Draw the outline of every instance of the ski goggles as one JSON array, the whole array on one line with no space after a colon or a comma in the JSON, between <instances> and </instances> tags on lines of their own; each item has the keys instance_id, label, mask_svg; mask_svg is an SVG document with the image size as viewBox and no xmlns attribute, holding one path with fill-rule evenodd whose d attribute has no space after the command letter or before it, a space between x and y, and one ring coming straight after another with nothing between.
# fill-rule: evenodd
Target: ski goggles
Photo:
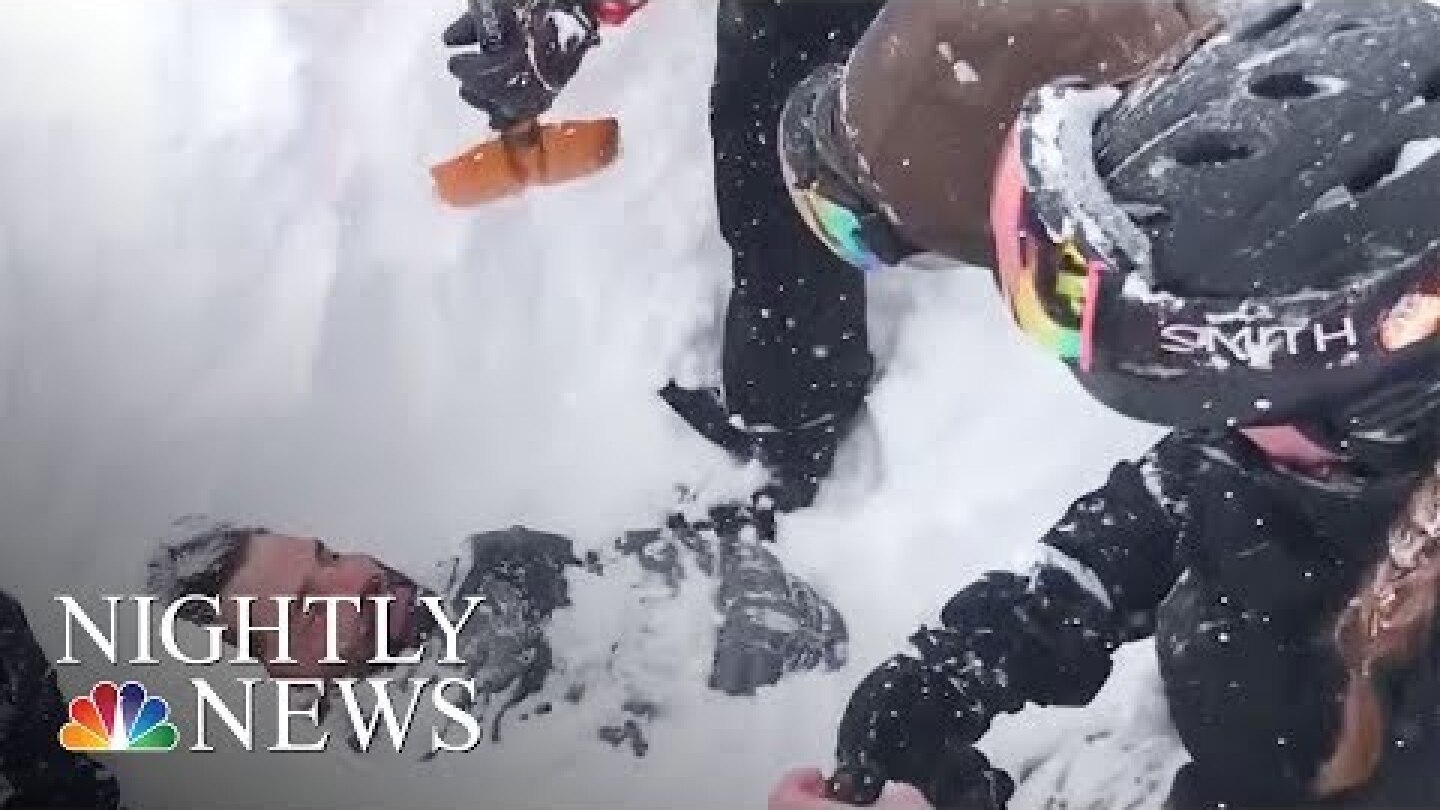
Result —
<instances>
[{"instance_id":1,"label":"ski goggles","mask_svg":"<svg viewBox=\"0 0 1440 810\"><path fill-rule=\"evenodd\" d=\"M1105 262L1090 252L1083 241L1047 227L1036 209L1034 196L1028 189L1017 127L1010 135L998 166L990 211L996 251L996 281L1019 329L1062 359L1078 363L1082 370L1089 370L1093 362L1093 342L1095 289Z\"/></svg>"},{"instance_id":2,"label":"ski goggles","mask_svg":"<svg viewBox=\"0 0 1440 810\"><path fill-rule=\"evenodd\" d=\"M991 224L995 250L995 280L1018 328L1067 364L1090 394L1124 415L1171 427L1228 427L1275 424L1319 411L1328 412L1405 374L1432 375L1440 356L1440 247L1374 266L1374 273L1350 275L1365 279L1328 290L1238 298L1184 295L1158 287L1150 238L1136 221L1147 212L1114 200L1093 165L1083 163L1093 152L1094 123L1119 92L1058 83L1038 89L1026 102L1001 154L992 188ZM1366 262L1365 253L1336 259Z\"/></svg>"},{"instance_id":3,"label":"ski goggles","mask_svg":"<svg viewBox=\"0 0 1440 810\"><path fill-rule=\"evenodd\" d=\"M846 194L832 196L821 189L821 183L813 182L803 185L788 181L787 186L796 209L814 235L842 260L866 272L876 272L899 262L905 255L887 221L877 212Z\"/></svg>"},{"instance_id":4,"label":"ski goggles","mask_svg":"<svg viewBox=\"0 0 1440 810\"><path fill-rule=\"evenodd\" d=\"M895 229L888 218L857 190L855 183L834 167L843 161L836 155L843 148L836 144L840 137L833 127L835 97L840 91L842 67L827 64L800 83L792 92L782 112L779 129L779 157L785 184L796 210L815 236L843 261L868 273L897 264L915 251Z\"/></svg>"}]
</instances>

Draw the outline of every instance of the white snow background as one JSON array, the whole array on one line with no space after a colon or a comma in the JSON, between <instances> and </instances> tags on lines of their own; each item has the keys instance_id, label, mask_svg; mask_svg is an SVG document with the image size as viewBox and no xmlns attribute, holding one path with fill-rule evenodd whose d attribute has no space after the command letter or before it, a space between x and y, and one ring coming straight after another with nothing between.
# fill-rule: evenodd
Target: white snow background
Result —
<instances>
[{"instance_id":1,"label":"white snow background","mask_svg":"<svg viewBox=\"0 0 1440 810\"><path fill-rule=\"evenodd\" d=\"M461 4L436 0L17 1L0 4L0 587L21 597L53 658L62 643L55 593L132 593L142 560L172 516L204 511L327 538L415 571L454 551L465 533L520 523L573 535L582 547L603 547L622 529L655 525L681 482L715 493L742 492L748 475L696 437L652 393L671 376L713 373L729 263L714 212L707 104L714 55L711 1L656 0L621 30L611 29L556 108L556 116L618 115L625 153L610 171L583 182L464 212L434 201L426 168L486 134L482 118L457 100L438 35ZM978 573L1021 555L1076 496L1099 484L1112 461L1139 453L1156 434L1091 404L1061 367L1012 329L984 271L909 267L873 280L874 347L887 371L871 400L874 429L848 447L816 506L782 520L780 554L843 609L853 634L852 664L840 673L794 677L752 699L724 698L703 688L709 607L692 599L669 700L643 760L599 743L583 711L512 725L506 743L421 765L414 757L359 759L336 744L327 755L185 754L114 759L132 807L760 808L773 778L793 764L828 765L835 723L853 684ZM1091 710L1034 711L1001 723L983 746L1026 779L1014 807L1156 805L1165 775L1178 763L1147 646L1126 649L1116 682ZM556 626L557 638L596 641L624 610L610 591L587 585ZM142 676L156 693L184 693L196 671L117 670L93 661L60 672L66 694L80 694L98 677Z\"/></svg>"}]
</instances>

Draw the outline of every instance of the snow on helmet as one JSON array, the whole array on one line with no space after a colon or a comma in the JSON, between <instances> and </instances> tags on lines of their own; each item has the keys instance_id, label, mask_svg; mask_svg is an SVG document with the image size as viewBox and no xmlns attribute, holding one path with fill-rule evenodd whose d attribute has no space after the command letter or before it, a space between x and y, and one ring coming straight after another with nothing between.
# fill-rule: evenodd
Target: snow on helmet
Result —
<instances>
[{"instance_id":1,"label":"snow on helmet","mask_svg":"<svg viewBox=\"0 0 1440 810\"><path fill-rule=\"evenodd\" d=\"M1397 383L1440 379L1440 135L1440 8L1420 0L1292 0L1261 3L1121 92L1064 81L1041 88L1028 98L997 170L991 214L997 254L997 280L1021 327L1056 350L1092 394L1120 413L1175 428L1275 424L1337 410Z\"/></svg>"}]
</instances>

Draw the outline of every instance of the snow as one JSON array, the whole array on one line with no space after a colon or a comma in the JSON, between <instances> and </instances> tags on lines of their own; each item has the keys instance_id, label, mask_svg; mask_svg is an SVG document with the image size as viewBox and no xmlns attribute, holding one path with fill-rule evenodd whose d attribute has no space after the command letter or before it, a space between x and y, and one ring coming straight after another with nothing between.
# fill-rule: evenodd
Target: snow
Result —
<instances>
[{"instance_id":1,"label":"snow","mask_svg":"<svg viewBox=\"0 0 1440 810\"><path fill-rule=\"evenodd\" d=\"M175 516L200 512L326 537L419 573L456 551L466 533L521 523L573 535L582 548L601 548L623 529L654 525L683 481L708 496L743 493L755 477L691 434L651 393L676 371L713 366L729 261L715 221L705 103L713 60L713 9L701 1L651 3L620 31L609 30L556 111L563 116L619 115L626 151L613 169L583 182L468 212L443 209L432 200L425 168L486 134L482 119L457 101L437 38L458 4L427 0L332 3L43 0L0 8L0 378L0 509L7 518L2 587L18 595L52 655L64 642L53 594L128 593L143 580L142 559ZM114 760L133 807L675 807L760 807L773 778L793 764L828 766L836 721L852 686L970 579L1023 549L1120 458L1140 454L1156 433L1106 412L1008 323L986 272L915 265L872 280L873 343L887 374L816 507L783 519L781 555L841 607L852 629L852 665L837 674L797 676L750 699L727 698L703 688L711 607L697 589L654 617L592 578L576 586L575 603L604 609L561 611L553 633L557 646L595 645L644 617L661 628L626 659L668 701L642 760L595 740L597 701L512 725L504 744L420 764L417 755L356 757L339 746L305 757L233 751ZM1039 807L1051 798L1103 803L1178 764L1147 646L1127 649L1115 680L1092 710L1033 711L999 722L983 747L1026 779L1014 807ZM59 673L68 695L103 677L141 677L156 695L187 695L194 670L112 667L95 658ZM223 666L205 673L230 700L247 668ZM1144 771L1119 773L1132 754L1143 757ZM195 719L176 706L183 741ZM1153 807L1164 788L1140 791Z\"/></svg>"},{"instance_id":2,"label":"snow","mask_svg":"<svg viewBox=\"0 0 1440 810\"><path fill-rule=\"evenodd\" d=\"M1349 188L1342 185L1333 187L1317 198L1313 208L1318 211L1327 211L1344 206L1356 204L1356 200Z\"/></svg>"},{"instance_id":3,"label":"snow","mask_svg":"<svg viewBox=\"0 0 1440 810\"><path fill-rule=\"evenodd\" d=\"M1440 138L1425 138L1408 142L1402 147L1394 170L1379 181L1376 187L1381 187L1397 180L1416 169L1440 153Z\"/></svg>"},{"instance_id":4,"label":"snow","mask_svg":"<svg viewBox=\"0 0 1440 810\"><path fill-rule=\"evenodd\" d=\"M1404 144L1399 151L1394 168L1388 173L1377 181L1373 188L1378 189L1397 181L1417 169L1440 153L1440 138L1424 138L1410 141ZM1314 206L1316 210L1325 211L1347 205L1356 205L1358 202L1351 191L1344 186L1337 186L1328 190L1318 198Z\"/></svg>"},{"instance_id":5,"label":"snow","mask_svg":"<svg viewBox=\"0 0 1440 810\"><path fill-rule=\"evenodd\" d=\"M1340 77L1313 75L1304 77L1320 89L1317 97L1335 96L1345 92L1349 85L1348 81Z\"/></svg>"},{"instance_id":6,"label":"snow","mask_svg":"<svg viewBox=\"0 0 1440 810\"><path fill-rule=\"evenodd\" d=\"M977 82L981 79L975 68L967 61L956 54L953 44L948 41L942 41L937 44L937 53L943 61L950 65L956 81L962 84Z\"/></svg>"},{"instance_id":7,"label":"snow","mask_svg":"<svg viewBox=\"0 0 1440 810\"><path fill-rule=\"evenodd\" d=\"M1092 155L1094 124L1102 113L1114 105L1121 98L1118 89L1106 86L1091 88L1055 84L1041 89L1038 109L1031 120L1032 146L1031 159L1045 191L1062 197L1061 210L1072 212L1073 221L1067 220L1064 228L1082 228L1089 243L1103 249L1112 248L1131 258L1136 267L1149 268L1151 251L1148 239L1111 196L1097 173Z\"/></svg>"},{"instance_id":8,"label":"snow","mask_svg":"<svg viewBox=\"0 0 1440 810\"><path fill-rule=\"evenodd\" d=\"M547 21L557 29L559 39L565 49L569 49L588 35L588 31L579 23L573 15L557 11L547 14Z\"/></svg>"},{"instance_id":9,"label":"snow","mask_svg":"<svg viewBox=\"0 0 1440 810\"><path fill-rule=\"evenodd\" d=\"M1314 38L1302 37L1288 42L1280 47L1265 51L1261 51L1240 63L1238 67L1240 71L1248 73L1273 63L1289 55L1300 51L1314 44Z\"/></svg>"},{"instance_id":10,"label":"snow","mask_svg":"<svg viewBox=\"0 0 1440 810\"><path fill-rule=\"evenodd\" d=\"M1027 575L1032 575L1041 568L1059 569L1065 572L1081 587L1099 602L1109 608L1113 604L1110 595L1095 572L1083 563L1060 550L1051 546L1038 544L1027 548L1015 566L1015 572ZM1073 526L1069 526L1066 531L1073 531Z\"/></svg>"}]
</instances>

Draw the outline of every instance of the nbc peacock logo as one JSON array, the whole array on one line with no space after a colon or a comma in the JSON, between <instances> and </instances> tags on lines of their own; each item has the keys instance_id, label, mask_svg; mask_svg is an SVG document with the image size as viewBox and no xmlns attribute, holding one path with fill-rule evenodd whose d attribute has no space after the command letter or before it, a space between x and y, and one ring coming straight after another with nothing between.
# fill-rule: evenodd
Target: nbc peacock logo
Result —
<instances>
[{"instance_id":1,"label":"nbc peacock logo","mask_svg":"<svg viewBox=\"0 0 1440 810\"><path fill-rule=\"evenodd\" d=\"M164 752L173 750L177 746L178 736L175 726L168 722L169 705L161 696L149 697L144 686L137 682L128 682L118 688L113 682L103 681L95 685L88 696L74 698L69 705L69 720L59 732L59 743L67 751L87 753L114 752Z\"/></svg>"}]
</instances>

